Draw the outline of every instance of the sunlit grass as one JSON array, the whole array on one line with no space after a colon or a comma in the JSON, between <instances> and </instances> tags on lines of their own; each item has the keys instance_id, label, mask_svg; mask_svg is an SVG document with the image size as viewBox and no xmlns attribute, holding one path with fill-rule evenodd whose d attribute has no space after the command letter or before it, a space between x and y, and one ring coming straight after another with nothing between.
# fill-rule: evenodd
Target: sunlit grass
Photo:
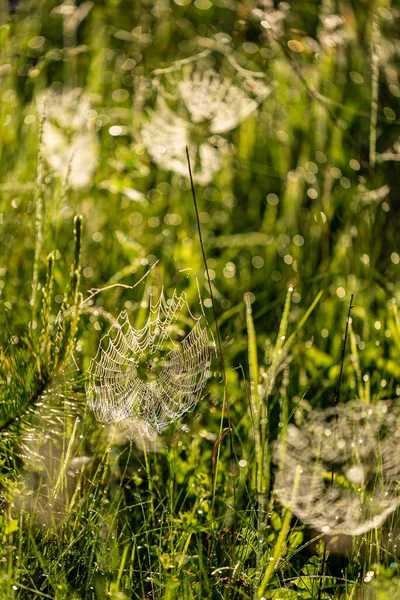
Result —
<instances>
[{"instance_id":1,"label":"sunlit grass","mask_svg":"<svg viewBox=\"0 0 400 600\"><path fill-rule=\"evenodd\" d=\"M354 294L340 393L341 403L357 400L366 405L400 396L400 337L397 234L399 77L396 51L400 17L396 7L324 0L316 3L233 2L227 5L206 0L69 2L21 0L14 15L2 5L0 15L0 599L261 598L394 598L398 585L398 510L379 527L357 536L325 535L281 505L273 491L279 460L272 460L277 437L285 447L290 422L307 429L307 416L334 405L340 372L344 330L350 297ZM139 330L147 323L151 298L158 298L163 288L166 299L183 293L195 318L207 319L210 338L217 341L205 392L195 397L190 411L151 439L96 420L85 395L89 365L120 312L126 311L132 328ZM184 145L189 144L197 202L194 206ZM334 473L333 484L355 491L341 473ZM174 333L180 340L190 326L189 317ZM199 103L198 77L206 106ZM297 496L295 471L289 475ZM161 98L169 110L157 110Z\"/></svg>"}]
</instances>

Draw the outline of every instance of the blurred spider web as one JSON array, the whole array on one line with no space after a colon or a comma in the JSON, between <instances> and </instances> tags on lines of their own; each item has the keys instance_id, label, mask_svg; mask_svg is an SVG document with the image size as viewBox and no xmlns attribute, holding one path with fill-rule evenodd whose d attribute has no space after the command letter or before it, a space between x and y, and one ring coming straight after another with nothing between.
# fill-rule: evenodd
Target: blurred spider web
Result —
<instances>
[{"instance_id":1,"label":"blurred spider web","mask_svg":"<svg viewBox=\"0 0 400 600\"><path fill-rule=\"evenodd\" d=\"M194 181L200 185L207 185L221 168L223 155L227 152L229 146L226 136L252 114L271 92L271 87L261 80L248 74L244 76L235 71L231 77L225 77L198 60L195 64L187 65L184 70L153 84L157 98L154 110L148 109L149 119L142 127L141 134L144 145L152 158L161 169L174 171L184 177L188 177L186 150L188 145L194 170Z\"/></svg>"},{"instance_id":2,"label":"blurred spider web","mask_svg":"<svg viewBox=\"0 0 400 600\"><path fill-rule=\"evenodd\" d=\"M359 535L381 526L384 521L400 504L400 463L399 459L400 423L400 408L389 401L380 401L372 405L357 403L340 404L336 407L310 412L301 428L291 424L275 446L274 461L278 467L275 483L275 493L282 504L290 508L294 515L309 525L329 535L340 533L350 535Z\"/></svg>"},{"instance_id":3,"label":"blurred spider web","mask_svg":"<svg viewBox=\"0 0 400 600\"><path fill-rule=\"evenodd\" d=\"M195 407L207 382L211 360L211 353L207 327L202 326L202 317L196 318L191 313L184 293L177 295L175 291L172 298L167 301L162 290L158 301L150 303L148 319L142 329L136 329L131 325L126 311L121 312L116 322L101 340L96 356L92 359L88 370L89 378L86 388L89 405L93 410L98 421L109 424L116 424L133 433L137 432L145 438L152 439L170 424ZM187 324L190 320L193 325L187 336L178 323L180 319Z\"/></svg>"}]
</instances>

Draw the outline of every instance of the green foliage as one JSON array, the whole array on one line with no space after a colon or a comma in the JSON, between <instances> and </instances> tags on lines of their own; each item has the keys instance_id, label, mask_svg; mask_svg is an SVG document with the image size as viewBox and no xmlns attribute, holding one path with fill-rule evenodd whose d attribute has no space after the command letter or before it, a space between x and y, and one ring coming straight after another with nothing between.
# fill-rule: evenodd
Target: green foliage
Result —
<instances>
[{"instance_id":1,"label":"green foliage","mask_svg":"<svg viewBox=\"0 0 400 600\"><path fill-rule=\"evenodd\" d=\"M374 567L377 570L371 570L368 579L373 580L372 587L374 591L376 599L379 600L390 597L396 600L399 595L399 571L397 562L393 562L387 569L379 565Z\"/></svg>"},{"instance_id":2,"label":"green foliage","mask_svg":"<svg viewBox=\"0 0 400 600\"><path fill-rule=\"evenodd\" d=\"M343 401L359 398L364 403L399 396L400 322L399 318L398 179L396 151L400 105L398 50L399 14L394 2L332 1L264 3L268 15L256 16L264 4L254 1L164 0L104 0L92 2L21 1L16 15L9 15L4 2L0 12L0 600L54 598L58 600L252 598L295 599L396 598L398 585L398 513L391 516L382 529L353 540L330 538L325 558L320 535L297 521L271 494L274 478L271 456L274 442L292 419L301 424L310 409L328 406L334 398L339 372L343 331L350 295L355 294L341 393ZM238 68L262 79L271 92L238 127L211 142L220 148L221 168L207 187L196 186L199 217L220 332L229 395L233 445L231 457L219 355L214 359L207 393L195 410L153 444L124 438L119 429L98 424L84 402L84 375L103 335L120 311L126 309L135 328L146 323L150 295L161 289L185 291L192 310L199 314L199 295L211 329L215 328L188 178L156 167L142 141L141 130L156 105L156 91L165 88L172 103L176 81L189 76L192 56L209 51L206 64L228 78ZM45 117L39 106L42 94L51 87L54 92L79 88L91 101L85 118L100 144L93 178L86 187L73 186L73 156L64 155L58 172L43 151ZM73 136L73 116L67 124L68 136ZM178 117L187 113L185 105L179 105ZM267 20L277 18L270 30Z\"/></svg>"}]
</instances>

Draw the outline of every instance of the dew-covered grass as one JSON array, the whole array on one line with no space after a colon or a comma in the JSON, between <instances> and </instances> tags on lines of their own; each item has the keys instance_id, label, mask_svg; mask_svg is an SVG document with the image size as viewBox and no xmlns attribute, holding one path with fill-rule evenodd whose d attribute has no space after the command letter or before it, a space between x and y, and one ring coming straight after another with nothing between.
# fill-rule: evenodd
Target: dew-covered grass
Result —
<instances>
[{"instance_id":1,"label":"dew-covered grass","mask_svg":"<svg viewBox=\"0 0 400 600\"><path fill-rule=\"evenodd\" d=\"M0 599L277 599L396 599L399 586L399 470L400 322L398 313L399 227L400 10L394 1L155 0L21 1L0 6ZM193 174L192 191L186 145Z\"/></svg>"}]
</instances>

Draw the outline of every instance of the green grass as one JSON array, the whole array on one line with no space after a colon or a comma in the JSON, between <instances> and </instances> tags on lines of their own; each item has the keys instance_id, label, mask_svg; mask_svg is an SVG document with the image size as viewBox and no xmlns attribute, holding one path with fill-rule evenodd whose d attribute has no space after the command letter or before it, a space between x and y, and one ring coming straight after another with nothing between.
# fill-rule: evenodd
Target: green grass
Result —
<instances>
[{"instance_id":1,"label":"green grass","mask_svg":"<svg viewBox=\"0 0 400 600\"><path fill-rule=\"evenodd\" d=\"M301 421L309 410L333 404L340 371L343 338L351 293L354 305L340 392L342 403L358 398L365 403L400 396L399 244L398 162L384 160L398 138L400 99L398 44L400 12L391 1L293 1L285 18L270 32L251 15L256 1L107 0L79 4L72 17L55 11L55 0L22 1L14 17L2 5L0 14L0 599L235 599L258 598L293 599L396 598L400 577L398 562L399 516L393 512L382 528L356 538L332 537L324 547L323 537L290 514L273 495L272 445L291 420ZM139 329L147 320L148 287L164 288L167 297L184 291L193 313L200 314L199 289L204 312L220 347L203 397L194 410L166 429L155 445L126 440L118 429L97 422L85 399L85 374L102 338L120 311L127 310L132 324ZM144 146L141 131L155 105L157 85L171 92L190 67L184 60L207 50L209 65L225 76L234 76L238 67L258 74L271 91L258 108L223 138L222 165L209 185L195 185L199 218L218 325L216 329L189 178L157 168ZM51 85L53 90L81 88L91 101L90 130L97 140L97 163L89 186L77 189L67 160L62 164L66 177L53 172L40 146L43 125L37 101ZM338 13L345 20L331 46L324 17ZM185 108L174 99L174 110L185 119Z\"/></svg>"}]
</instances>

